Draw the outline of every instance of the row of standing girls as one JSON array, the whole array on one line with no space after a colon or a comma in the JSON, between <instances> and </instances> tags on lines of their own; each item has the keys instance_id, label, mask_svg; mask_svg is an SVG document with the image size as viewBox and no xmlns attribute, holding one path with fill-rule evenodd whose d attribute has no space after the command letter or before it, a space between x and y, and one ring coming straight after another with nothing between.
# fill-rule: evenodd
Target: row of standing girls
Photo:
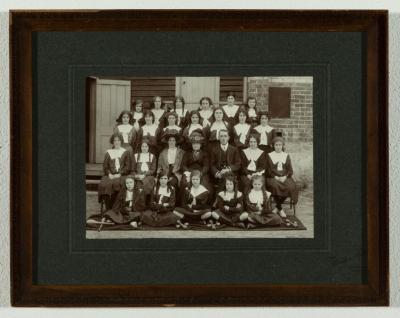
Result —
<instances>
[{"instance_id":1,"label":"row of standing girls","mask_svg":"<svg viewBox=\"0 0 400 318\"><path fill-rule=\"evenodd\" d=\"M227 98L227 104L222 107L213 107L211 99L207 97L201 98L199 110L189 112L185 108L185 103L182 97L176 97L172 109L164 109L161 97L154 97L151 109L144 109L143 104L137 101L133 112L123 111L117 120L118 123L110 140L113 147L106 152L103 166L104 174L99 186L99 201L105 201L108 211L104 214L107 220L116 223L128 223L135 227L143 223L152 226L163 226L174 225L178 227L187 228L192 222L199 222L216 229L221 223L246 228L279 225L286 216L281 205L287 196L296 197L294 182L291 177L293 173L289 155L283 151L284 140L268 123L270 118L267 112L258 112L255 107L255 98L249 98L246 107L235 106L235 96L230 93ZM272 210L270 199L272 192L277 206ZM216 193L214 188L213 183L218 185Z\"/></svg>"}]
</instances>

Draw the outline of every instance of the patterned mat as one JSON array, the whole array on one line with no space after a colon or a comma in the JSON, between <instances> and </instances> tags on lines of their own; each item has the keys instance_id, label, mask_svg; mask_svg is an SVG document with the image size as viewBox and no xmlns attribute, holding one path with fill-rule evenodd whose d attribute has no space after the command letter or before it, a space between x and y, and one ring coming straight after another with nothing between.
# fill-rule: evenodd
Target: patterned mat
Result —
<instances>
[{"instance_id":1,"label":"patterned mat","mask_svg":"<svg viewBox=\"0 0 400 318\"><path fill-rule=\"evenodd\" d=\"M277 231L300 230L306 230L306 228L300 220L294 215L290 215L285 219L285 223L283 223L279 226L267 227L259 227L251 229L245 229L223 225L218 226L215 230L213 230L201 223L192 223L188 226L188 230L208 231ZM88 218L88 222L86 224L86 229L89 230L97 231L100 229L101 231L124 230L146 231L151 230L153 231L158 230L185 231L185 229L173 227L174 226L162 227L151 227L146 225L142 225L136 229L129 224L117 224L110 222L101 222L101 215L97 214L99 215L94 215Z\"/></svg>"}]
</instances>

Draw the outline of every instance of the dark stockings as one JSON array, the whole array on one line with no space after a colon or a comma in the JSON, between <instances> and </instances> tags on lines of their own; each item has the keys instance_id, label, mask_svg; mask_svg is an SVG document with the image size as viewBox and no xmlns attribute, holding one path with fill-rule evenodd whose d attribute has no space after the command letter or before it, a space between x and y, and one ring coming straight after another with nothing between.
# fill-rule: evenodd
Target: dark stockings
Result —
<instances>
[{"instance_id":1,"label":"dark stockings","mask_svg":"<svg viewBox=\"0 0 400 318\"><path fill-rule=\"evenodd\" d=\"M282 203L285 201L286 197L276 196L274 196L274 197L276 204L276 208L280 210L282 209Z\"/></svg>"}]
</instances>

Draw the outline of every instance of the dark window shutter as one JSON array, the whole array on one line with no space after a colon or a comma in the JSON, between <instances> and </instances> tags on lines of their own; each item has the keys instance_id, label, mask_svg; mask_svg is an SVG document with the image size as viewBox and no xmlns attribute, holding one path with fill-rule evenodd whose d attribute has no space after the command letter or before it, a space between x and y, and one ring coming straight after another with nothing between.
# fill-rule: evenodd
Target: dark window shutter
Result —
<instances>
[{"instance_id":1,"label":"dark window shutter","mask_svg":"<svg viewBox=\"0 0 400 318\"><path fill-rule=\"evenodd\" d=\"M290 118L290 99L291 89L287 87L269 87L268 102L268 112L272 118Z\"/></svg>"},{"instance_id":2,"label":"dark window shutter","mask_svg":"<svg viewBox=\"0 0 400 318\"><path fill-rule=\"evenodd\" d=\"M143 99L148 106L151 102L153 97L158 95L161 96L164 102L173 102L175 95L175 77L136 77L134 78L129 78L131 81L131 94L132 102L139 98Z\"/></svg>"},{"instance_id":3,"label":"dark window shutter","mask_svg":"<svg viewBox=\"0 0 400 318\"><path fill-rule=\"evenodd\" d=\"M235 77L221 76L220 79L220 104L223 105L226 103L227 94L230 92L234 92L236 96L236 103L239 104L243 103L243 77Z\"/></svg>"}]
</instances>

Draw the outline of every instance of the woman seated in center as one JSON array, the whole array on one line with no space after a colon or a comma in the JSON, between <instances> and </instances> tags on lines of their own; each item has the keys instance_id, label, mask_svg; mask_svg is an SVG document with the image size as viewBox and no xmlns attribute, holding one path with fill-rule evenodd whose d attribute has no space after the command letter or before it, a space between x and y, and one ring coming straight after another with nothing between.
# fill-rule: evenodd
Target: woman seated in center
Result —
<instances>
[{"instance_id":1,"label":"woman seated in center","mask_svg":"<svg viewBox=\"0 0 400 318\"><path fill-rule=\"evenodd\" d=\"M189 151L185 151L182 162L182 176L180 185L182 190L189 186L190 182L190 177L191 173L195 170L199 170L201 172L202 178L201 182L207 189L209 192L210 203L212 199L214 191L212 184L210 182L208 175L210 166L209 159L209 154L205 150L201 149L205 139L202 132L201 128L192 132L189 138L189 142L191 143L191 148Z\"/></svg>"}]
</instances>

